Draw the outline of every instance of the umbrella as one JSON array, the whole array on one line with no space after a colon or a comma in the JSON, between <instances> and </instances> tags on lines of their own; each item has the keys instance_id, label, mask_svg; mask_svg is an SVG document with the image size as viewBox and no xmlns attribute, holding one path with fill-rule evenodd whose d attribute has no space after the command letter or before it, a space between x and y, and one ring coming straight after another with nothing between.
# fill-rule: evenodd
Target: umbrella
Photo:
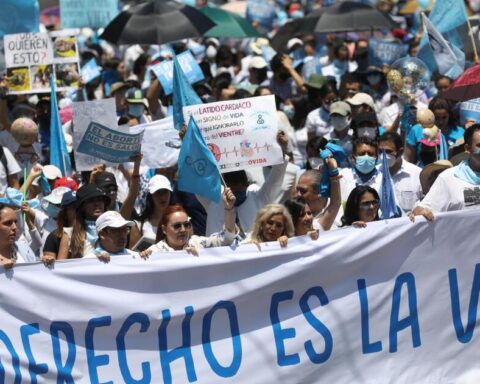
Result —
<instances>
[{"instance_id":1,"label":"umbrella","mask_svg":"<svg viewBox=\"0 0 480 384\"><path fill-rule=\"evenodd\" d=\"M444 98L457 101L464 101L480 97L480 65L476 65L471 67L465 71L452 83L448 89L440 94Z\"/></svg>"},{"instance_id":2,"label":"umbrella","mask_svg":"<svg viewBox=\"0 0 480 384\"><path fill-rule=\"evenodd\" d=\"M100 38L115 44L161 44L188 38L203 36L208 30L216 25L206 16L193 7L172 1L153 0L155 1L138 4L122 12L114 19L110 23L105 29Z\"/></svg>"},{"instance_id":3,"label":"umbrella","mask_svg":"<svg viewBox=\"0 0 480 384\"><path fill-rule=\"evenodd\" d=\"M242 0L237 1L229 2L221 6L221 8L227 11L239 14L240 16L245 17L246 13L246 1Z\"/></svg>"},{"instance_id":4,"label":"umbrella","mask_svg":"<svg viewBox=\"0 0 480 384\"><path fill-rule=\"evenodd\" d=\"M251 24L248 20L234 13L217 8L210 7L200 8L199 11L212 20L217 25L204 34L205 37L230 37L234 38L253 37L260 37L261 35Z\"/></svg>"},{"instance_id":5,"label":"umbrella","mask_svg":"<svg viewBox=\"0 0 480 384\"><path fill-rule=\"evenodd\" d=\"M305 34L319 33L342 32L369 30L385 28L393 29L398 27L398 24L387 14L373 7L366 4L349 1L345 1L312 12L304 18L297 19L287 24L280 29L272 40L272 46L277 50L286 45L286 41L293 37Z\"/></svg>"}]
</instances>

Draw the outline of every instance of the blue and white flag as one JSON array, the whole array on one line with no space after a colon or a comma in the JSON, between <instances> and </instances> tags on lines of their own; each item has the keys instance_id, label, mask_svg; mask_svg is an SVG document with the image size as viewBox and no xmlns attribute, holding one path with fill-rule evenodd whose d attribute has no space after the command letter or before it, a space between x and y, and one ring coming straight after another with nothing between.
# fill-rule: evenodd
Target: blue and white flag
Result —
<instances>
[{"instance_id":1,"label":"blue and white flag","mask_svg":"<svg viewBox=\"0 0 480 384\"><path fill-rule=\"evenodd\" d=\"M40 14L38 0L1 0L0 25L0 38L7 34L12 34L32 32L39 32L40 18Z\"/></svg>"},{"instance_id":2,"label":"blue and white flag","mask_svg":"<svg viewBox=\"0 0 480 384\"><path fill-rule=\"evenodd\" d=\"M381 186L380 204L381 216L382 220L400 217L402 214L401 210L396 201L395 194L387 160L385 149L383 149L382 160L382 174L383 174Z\"/></svg>"},{"instance_id":3,"label":"blue and white flag","mask_svg":"<svg viewBox=\"0 0 480 384\"><path fill-rule=\"evenodd\" d=\"M64 134L62 127L57 103L56 88L53 73L50 77L51 97L51 109L50 132L50 164L58 167L61 171L63 176L69 176L71 172L71 167L70 158L67 149Z\"/></svg>"},{"instance_id":4,"label":"blue and white flag","mask_svg":"<svg viewBox=\"0 0 480 384\"><path fill-rule=\"evenodd\" d=\"M87 83L88 83L95 79L101 75L101 67L98 66L95 58L93 58L87 62L81 69L81 75L86 84Z\"/></svg>"},{"instance_id":5,"label":"blue and white flag","mask_svg":"<svg viewBox=\"0 0 480 384\"><path fill-rule=\"evenodd\" d=\"M424 34L427 36L429 43L431 49L440 74L448 77L454 79L458 78L463 73L465 65L465 54L456 46L447 42L440 32L439 33L429 19L422 13L424 29Z\"/></svg>"},{"instance_id":6,"label":"blue and white flag","mask_svg":"<svg viewBox=\"0 0 480 384\"><path fill-rule=\"evenodd\" d=\"M212 153L206 143L193 117L190 117L187 131L183 140L178 159L178 190L187 192L194 193L218 203L220 202L221 196L221 178L217 163Z\"/></svg>"},{"instance_id":7,"label":"blue and white flag","mask_svg":"<svg viewBox=\"0 0 480 384\"><path fill-rule=\"evenodd\" d=\"M184 124L183 107L193 105L202 104L202 101L191 86L180 65L176 56L174 56L173 61L173 116L175 129L180 131Z\"/></svg>"},{"instance_id":8,"label":"blue and white flag","mask_svg":"<svg viewBox=\"0 0 480 384\"><path fill-rule=\"evenodd\" d=\"M443 133L440 133L440 145L439 156L439 160L448 160L448 146L447 141Z\"/></svg>"}]
</instances>

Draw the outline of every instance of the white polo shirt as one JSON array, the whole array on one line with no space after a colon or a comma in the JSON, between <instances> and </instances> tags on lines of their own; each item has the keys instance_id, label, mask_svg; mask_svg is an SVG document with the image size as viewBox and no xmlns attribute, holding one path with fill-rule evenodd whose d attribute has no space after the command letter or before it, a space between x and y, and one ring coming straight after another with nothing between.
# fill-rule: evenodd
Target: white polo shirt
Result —
<instances>
[{"instance_id":1,"label":"white polo shirt","mask_svg":"<svg viewBox=\"0 0 480 384\"><path fill-rule=\"evenodd\" d=\"M394 190L397 203L402 210L404 214L406 214L412 211L417 201L421 199L423 195L420 180L421 168L403 159L402 160L402 166L396 174L391 176L394 187Z\"/></svg>"}]
</instances>

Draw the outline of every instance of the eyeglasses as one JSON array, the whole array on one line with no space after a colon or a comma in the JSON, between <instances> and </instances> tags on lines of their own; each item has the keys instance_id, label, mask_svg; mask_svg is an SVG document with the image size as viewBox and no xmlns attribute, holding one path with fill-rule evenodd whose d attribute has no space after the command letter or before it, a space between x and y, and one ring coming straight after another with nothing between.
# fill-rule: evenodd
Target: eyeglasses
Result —
<instances>
[{"instance_id":1,"label":"eyeglasses","mask_svg":"<svg viewBox=\"0 0 480 384\"><path fill-rule=\"evenodd\" d=\"M171 227L176 231L180 230L182 227L182 226L187 230L191 229L192 225L193 224L189 221L188 221L181 223L177 223L171 224Z\"/></svg>"},{"instance_id":2,"label":"eyeglasses","mask_svg":"<svg viewBox=\"0 0 480 384\"><path fill-rule=\"evenodd\" d=\"M282 229L284 228L284 224L282 223L276 222L271 220L267 220L266 223L267 224L272 227L275 227L277 229Z\"/></svg>"},{"instance_id":3,"label":"eyeglasses","mask_svg":"<svg viewBox=\"0 0 480 384\"><path fill-rule=\"evenodd\" d=\"M375 200L365 201L360 203L359 205L361 210L367 210L371 208L369 207L377 208L379 205L379 200L377 199L373 199Z\"/></svg>"}]
</instances>

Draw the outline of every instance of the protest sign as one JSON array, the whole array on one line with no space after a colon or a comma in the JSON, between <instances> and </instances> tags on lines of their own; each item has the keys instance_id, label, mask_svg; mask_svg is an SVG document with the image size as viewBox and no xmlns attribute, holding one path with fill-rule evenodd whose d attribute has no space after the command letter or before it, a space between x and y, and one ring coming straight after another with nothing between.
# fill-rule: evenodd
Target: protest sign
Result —
<instances>
[{"instance_id":1,"label":"protest sign","mask_svg":"<svg viewBox=\"0 0 480 384\"><path fill-rule=\"evenodd\" d=\"M217 160L221 172L230 172L236 170L244 169L254 166L265 166L283 163L282 151L276 140L278 128L278 121L274 95L220 102L183 107L185 121L189 121L190 114L194 117L209 147Z\"/></svg>"},{"instance_id":2,"label":"protest sign","mask_svg":"<svg viewBox=\"0 0 480 384\"><path fill-rule=\"evenodd\" d=\"M385 64L390 65L398 59L407 55L408 49L408 45L390 41L386 41L375 39L369 39L369 64L373 66L378 66L380 67Z\"/></svg>"},{"instance_id":3,"label":"protest sign","mask_svg":"<svg viewBox=\"0 0 480 384\"><path fill-rule=\"evenodd\" d=\"M79 58L75 33L71 31L54 31L49 33L28 33L5 35L4 39L5 59L7 70L7 79L9 83L9 92L12 94L33 93L50 92L50 86L49 82L50 76L53 72L58 90L70 90L77 87L80 76Z\"/></svg>"},{"instance_id":4,"label":"protest sign","mask_svg":"<svg viewBox=\"0 0 480 384\"><path fill-rule=\"evenodd\" d=\"M72 104L73 124L74 129L73 134L73 144L75 159L75 163L77 171L88 171L92 170L94 166L100 163L105 163L108 165L113 165L114 163L107 162L102 159L77 152L77 149L82 139L90 124L94 121L108 127L117 127L117 119L115 101L112 97L108 99L104 99L80 102L75 102Z\"/></svg>"},{"instance_id":5,"label":"protest sign","mask_svg":"<svg viewBox=\"0 0 480 384\"><path fill-rule=\"evenodd\" d=\"M479 124L480 120L480 98L464 101L460 105L460 112L459 110L460 118L460 124L463 126L469 119Z\"/></svg>"},{"instance_id":6,"label":"protest sign","mask_svg":"<svg viewBox=\"0 0 480 384\"><path fill-rule=\"evenodd\" d=\"M77 148L78 152L82 153L114 163L121 163L131 161L132 156L140 152L143 133L141 129L134 133L127 133L112 129L95 122L91 122L86 131Z\"/></svg>"},{"instance_id":7,"label":"protest sign","mask_svg":"<svg viewBox=\"0 0 480 384\"><path fill-rule=\"evenodd\" d=\"M119 12L119 4L118 0L104 0L100 1L96 0L85 0L81 1L75 0L60 0L60 15L62 28L83 28L87 27L95 29L103 28L109 24L109 22L115 18Z\"/></svg>"},{"instance_id":8,"label":"protest sign","mask_svg":"<svg viewBox=\"0 0 480 384\"><path fill-rule=\"evenodd\" d=\"M39 32L40 16L38 0L2 0L1 4L0 21L0 37L9 34L32 32Z\"/></svg>"},{"instance_id":9,"label":"protest sign","mask_svg":"<svg viewBox=\"0 0 480 384\"><path fill-rule=\"evenodd\" d=\"M465 228L478 228L480 220L477 210L439 215L432 224L422 220L412 223L406 218L367 224L367 229L349 228L323 233L316 242L307 237L290 239L287 247L282 249L275 243L262 244L261 253L255 245L200 250L200 257L194 258L185 252L155 254L147 261L131 257L113 256L108 265L94 259L57 262L52 270L40 264L20 265L0 274L2 313L0 340L1 371L6 382L155 383L338 383L479 383L478 352L480 348L478 298L480 288L479 237L465 232Z\"/></svg>"},{"instance_id":10,"label":"protest sign","mask_svg":"<svg viewBox=\"0 0 480 384\"><path fill-rule=\"evenodd\" d=\"M258 23L257 29L262 33L271 31L273 29L276 16L276 11L275 2L270 0L246 0L246 17L251 23L255 22Z\"/></svg>"},{"instance_id":11,"label":"protest sign","mask_svg":"<svg viewBox=\"0 0 480 384\"><path fill-rule=\"evenodd\" d=\"M167 118L136 126L144 130L144 133L142 143L142 151L143 155L142 164L151 168L164 168L172 166L177 163L181 142L178 135L178 131L174 129L172 116Z\"/></svg>"},{"instance_id":12,"label":"protest sign","mask_svg":"<svg viewBox=\"0 0 480 384\"><path fill-rule=\"evenodd\" d=\"M203 80L204 78L203 72L190 51L186 51L176 56L180 64L180 65L190 84ZM166 95L172 94L173 88L173 60L165 60L151 67L151 69L159 80Z\"/></svg>"},{"instance_id":13,"label":"protest sign","mask_svg":"<svg viewBox=\"0 0 480 384\"><path fill-rule=\"evenodd\" d=\"M97 78L101 75L101 67L98 66L95 58L93 58L87 62L81 69L81 75L86 84Z\"/></svg>"}]
</instances>

